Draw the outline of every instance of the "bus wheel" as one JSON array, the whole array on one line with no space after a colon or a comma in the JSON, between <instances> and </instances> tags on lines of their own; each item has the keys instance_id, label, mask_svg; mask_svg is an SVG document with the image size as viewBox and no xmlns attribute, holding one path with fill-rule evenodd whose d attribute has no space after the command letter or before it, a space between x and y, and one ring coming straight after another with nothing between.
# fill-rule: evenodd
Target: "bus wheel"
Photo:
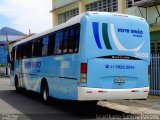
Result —
<instances>
[{"instance_id":1,"label":"bus wheel","mask_svg":"<svg viewBox=\"0 0 160 120\"><path fill-rule=\"evenodd\" d=\"M48 103L49 99L49 93L48 84L46 82L42 82L41 91L42 100L46 105Z\"/></svg>"},{"instance_id":2,"label":"bus wheel","mask_svg":"<svg viewBox=\"0 0 160 120\"><path fill-rule=\"evenodd\" d=\"M16 91L20 91L19 83L18 78L16 75L15 80L15 87Z\"/></svg>"}]
</instances>

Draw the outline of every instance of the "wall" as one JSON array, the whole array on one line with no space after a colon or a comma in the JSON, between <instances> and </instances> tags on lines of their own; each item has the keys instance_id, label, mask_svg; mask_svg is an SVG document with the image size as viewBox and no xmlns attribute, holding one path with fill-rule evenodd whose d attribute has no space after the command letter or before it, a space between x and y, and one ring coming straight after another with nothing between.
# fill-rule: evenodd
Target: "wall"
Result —
<instances>
[{"instance_id":1,"label":"wall","mask_svg":"<svg viewBox=\"0 0 160 120\"><path fill-rule=\"evenodd\" d=\"M142 17L142 16L138 8L139 7L130 7L132 8L127 8L126 10L126 14L130 15L134 15L137 16ZM144 8L140 8L140 9L142 13L144 18L146 19L146 9Z\"/></svg>"},{"instance_id":2,"label":"wall","mask_svg":"<svg viewBox=\"0 0 160 120\"><path fill-rule=\"evenodd\" d=\"M155 40L160 40L160 31L155 31L157 32L151 32L150 35L151 40L157 41Z\"/></svg>"},{"instance_id":3,"label":"wall","mask_svg":"<svg viewBox=\"0 0 160 120\"><path fill-rule=\"evenodd\" d=\"M149 8L148 12L149 20L148 18L148 23L153 24L155 23L157 16L158 18L157 21L158 19L158 24L160 24L160 17L158 17L158 11L157 13L156 7L153 7ZM159 4L158 9L160 12L160 6Z\"/></svg>"},{"instance_id":4,"label":"wall","mask_svg":"<svg viewBox=\"0 0 160 120\"><path fill-rule=\"evenodd\" d=\"M158 18L157 21L158 19L158 24L160 24L160 17L158 17L158 15L157 11L155 7L148 7L150 8L145 9L147 8L140 8L141 12L142 12L143 16L147 21L148 23L154 25L156 20L156 18ZM126 9L126 14L128 14L142 17L140 12L138 8L139 7L134 7ZM160 12L160 6L159 4L158 9ZM147 16L146 14L147 11Z\"/></svg>"},{"instance_id":5,"label":"wall","mask_svg":"<svg viewBox=\"0 0 160 120\"><path fill-rule=\"evenodd\" d=\"M80 1L78 0L53 0L53 4L54 2L53 6L53 10L57 8L59 8L69 4L73 2Z\"/></svg>"},{"instance_id":6,"label":"wall","mask_svg":"<svg viewBox=\"0 0 160 120\"><path fill-rule=\"evenodd\" d=\"M61 9L57 9L56 11L58 15L59 14L70 10L73 9L77 8L79 4L77 3L79 2L75 2L71 4L63 7Z\"/></svg>"}]
</instances>

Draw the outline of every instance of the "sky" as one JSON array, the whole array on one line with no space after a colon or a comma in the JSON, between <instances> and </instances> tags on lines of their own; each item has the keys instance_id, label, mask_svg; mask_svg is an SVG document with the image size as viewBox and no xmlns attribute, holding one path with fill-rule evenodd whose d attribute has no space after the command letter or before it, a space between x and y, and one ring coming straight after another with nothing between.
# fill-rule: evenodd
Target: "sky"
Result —
<instances>
[{"instance_id":1,"label":"sky","mask_svg":"<svg viewBox=\"0 0 160 120\"><path fill-rule=\"evenodd\" d=\"M32 33L39 33L48 29L52 27L52 15L50 12L52 9L52 0L0 0L0 29L3 27L10 27L14 29L18 30L26 34L28 34L30 29Z\"/></svg>"}]
</instances>

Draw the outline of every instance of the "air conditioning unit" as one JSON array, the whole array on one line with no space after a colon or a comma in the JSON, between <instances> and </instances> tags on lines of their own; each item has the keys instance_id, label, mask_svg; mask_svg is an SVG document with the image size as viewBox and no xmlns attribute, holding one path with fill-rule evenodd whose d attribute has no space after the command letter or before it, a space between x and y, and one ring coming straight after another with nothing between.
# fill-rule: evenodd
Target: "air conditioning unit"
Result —
<instances>
[{"instance_id":1,"label":"air conditioning unit","mask_svg":"<svg viewBox=\"0 0 160 120\"><path fill-rule=\"evenodd\" d=\"M160 0L134 0L134 5L137 6L150 6L160 4Z\"/></svg>"}]
</instances>

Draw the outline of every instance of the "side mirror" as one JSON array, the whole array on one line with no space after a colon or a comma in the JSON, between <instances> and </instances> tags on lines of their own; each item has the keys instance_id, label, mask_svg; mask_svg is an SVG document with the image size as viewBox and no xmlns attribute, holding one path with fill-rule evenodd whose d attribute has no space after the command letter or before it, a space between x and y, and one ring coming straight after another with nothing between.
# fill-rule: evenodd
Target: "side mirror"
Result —
<instances>
[{"instance_id":1,"label":"side mirror","mask_svg":"<svg viewBox=\"0 0 160 120\"><path fill-rule=\"evenodd\" d=\"M8 63L12 62L11 61L10 56L8 53L7 58Z\"/></svg>"}]
</instances>

